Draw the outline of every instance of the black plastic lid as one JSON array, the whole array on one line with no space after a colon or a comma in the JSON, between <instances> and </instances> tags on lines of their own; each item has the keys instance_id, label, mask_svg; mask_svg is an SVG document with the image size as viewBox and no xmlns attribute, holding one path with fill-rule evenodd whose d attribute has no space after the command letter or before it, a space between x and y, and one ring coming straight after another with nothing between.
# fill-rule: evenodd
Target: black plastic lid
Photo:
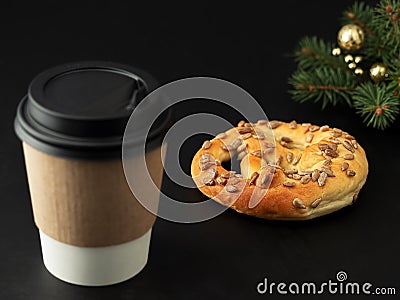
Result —
<instances>
[{"instance_id":1,"label":"black plastic lid","mask_svg":"<svg viewBox=\"0 0 400 300\"><path fill-rule=\"evenodd\" d=\"M18 107L17 115L15 119L15 131L20 139L38 149L50 154L60 156L88 158L107 158L120 157L122 140L126 124L134 108L146 95L157 87L157 81L144 71L129 66L111 62L95 61L90 61L60 65L42 72L33 79L29 87L27 96L24 97ZM150 131L150 139L155 138L167 126L169 115L164 115Z\"/></svg>"}]
</instances>

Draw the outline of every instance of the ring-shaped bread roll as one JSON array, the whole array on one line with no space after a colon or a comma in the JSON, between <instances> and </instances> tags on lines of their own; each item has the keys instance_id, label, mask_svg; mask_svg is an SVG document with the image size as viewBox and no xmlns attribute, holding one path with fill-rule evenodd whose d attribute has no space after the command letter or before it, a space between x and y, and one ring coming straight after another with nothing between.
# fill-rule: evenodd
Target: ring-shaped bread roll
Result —
<instances>
[{"instance_id":1,"label":"ring-shaped bread roll","mask_svg":"<svg viewBox=\"0 0 400 300\"><path fill-rule=\"evenodd\" d=\"M308 123L298 124L294 121L288 122L260 120L256 123L239 122L238 126L220 134L210 141L205 141L192 160L191 171L193 179L201 192L208 197L241 213L262 218L287 220L296 219L309 219L333 212L354 202L366 180L368 172L368 164L365 152L353 136L339 129L314 125ZM220 163L229 160L235 155L240 160L241 174L226 170Z\"/></svg>"}]
</instances>

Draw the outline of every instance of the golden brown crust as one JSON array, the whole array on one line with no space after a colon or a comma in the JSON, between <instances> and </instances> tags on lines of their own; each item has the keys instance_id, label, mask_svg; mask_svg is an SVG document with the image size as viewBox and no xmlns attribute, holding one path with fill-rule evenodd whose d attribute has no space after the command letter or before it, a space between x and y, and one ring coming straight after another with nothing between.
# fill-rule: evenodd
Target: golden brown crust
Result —
<instances>
[{"instance_id":1,"label":"golden brown crust","mask_svg":"<svg viewBox=\"0 0 400 300\"><path fill-rule=\"evenodd\" d=\"M246 128L242 121L239 127L233 128L204 145L195 155L192 161L191 170L192 176L197 186L203 194L224 205L229 206L239 212L262 218L273 219L309 219L330 213L353 203L366 180L368 172L368 164L364 150L351 135L339 129L307 124L288 123L276 121L260 121L255 124L246 123ZM241 171L243 178L238 175L232 175L228 180L226 171L218 161L226 161L237 152L239 148L239 157L243 157L241 163Z\"/></svg>"}]
</instances>

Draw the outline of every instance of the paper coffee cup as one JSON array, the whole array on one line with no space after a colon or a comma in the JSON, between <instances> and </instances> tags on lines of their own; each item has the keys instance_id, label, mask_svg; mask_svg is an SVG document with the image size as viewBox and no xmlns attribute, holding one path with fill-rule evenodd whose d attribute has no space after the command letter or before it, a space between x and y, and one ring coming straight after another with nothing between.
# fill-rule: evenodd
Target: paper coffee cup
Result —
<instances>
[{"instance_id":1,"label":"paper coffee cup","mask_svg":"<svg viewBox=\"0 0 400 300\"><path fill-rule=\"evenodd\" d=\"M108 62L82 62L55 67L45 71L34 78L29 87L28 94L20 103L15 121L15 131L22 141L35 223L39 230L44 264L51 274L67 282L83 285L97 286L117 283L135 276L146 265L150 244L151 230L156 217L146 210L134 196L125 178L121 158L121 146L125 126L136 104L150 91L156 87L156 81L144 72L127 66ZM166 113L160 120L147 140L145 156L149 172L155 184L160 188L162 179L161 143L163 136L170 123L170 114ZM133 135L132 147L143 145L145 141L138 140L141 135ZM131 155L129 163L134 169L135 160L144 158ZM157 202L159 194L148 195ZM149 103L148 108L156 107L158 103Z\"/></svg>"}]
</instances>

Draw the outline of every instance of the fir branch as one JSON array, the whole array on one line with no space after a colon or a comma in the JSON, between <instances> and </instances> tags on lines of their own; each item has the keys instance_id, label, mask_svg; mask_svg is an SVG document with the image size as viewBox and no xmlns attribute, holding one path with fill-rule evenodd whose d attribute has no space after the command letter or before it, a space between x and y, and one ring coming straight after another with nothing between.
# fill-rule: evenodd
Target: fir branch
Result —
<instances>
[{"instance_id":1,"label":"fir branch","mask_svg":"<svg viewBox=\"0 0 400 300\"><path fill-rule=\"evenodd\" d=\"M363 24L367 27L366 23L367 24L371 23L373 15L373 8L364 2L355 1L354 4L345 11L343 13L341 20L342 25L346 25L350 22L356 22L356 24L362 28Z\"/></svg>"},{"instance_id":2,"label":"fir branch","mask_svg":"<svg viewBox=\"0 0 400 300\"><path fill-rule=\"evenodd\" d=\"M372 20L373 16L373 8L368 5L364 2L360 2L356 1L353 5L353 6L343 13L342 22L343 26L349 23L350 22L354 23L361 27L366 33L375 38L377 37L373 30L366 24L370 24Z\"/></svg>"},{"instance_id":3,"label":"fir branch","mask_svg":"<svg viewBox=\"0 0 400 300\"><path fill-rule=\"evenodd\" d=\"M316 37L304 37L299 43L299 49L295 53L295 61L298 62L300 68L307 69L313 69L328 66L335 68L340 68L344 70L348 71L347 65L344 62L342 58L338 57L332 56L331 52L334 47L333 43L324 41Z\"/></svg>"},{"instance_id":4,"label":"fir branch","mask_svg":"<svg viewBox=\"0 0 400 300\"><path fill-rule=\"evenodd\" d=\"M394 122L399 112L399 101L398 97L394 96L393 91L389 89L383 84L374 84L370 82L361 85L356 88L353 94L354 104L358 114L362 116L367 125L382 130L388 127L392 123Z\"/></svg>"},{"instance_id":5,"label":"fir branch","mask_svg":"<svg viewBox=\"0 0 400 300\"><path fill-rule=\"evenodd\" d=\"M400 17L400 5L399 1L395 0L383 0L378 5L375 10L374 18L372 19L372 23L376 28L382 34L380 37L383 43L391 46L391 47L395 46L397 48L400 44L400 25L399 21Z\"/></svg>"},{"instance_id":6,"label":"fir branch","mask_svg":"<svg viewBox=\"0 0 400 300\"><path fill-rule=\"evenodd\" d=\"M380 52L381 60L387 64L399 63L400 57L400 25L399 21L400 15L400 2L393 0L382 0L379 4L374 11L375 12L374 17L371 22L371 25L375 27L375 30L380 33L380 41L381 47L385 49L385 51Z\"/></svg>"},{"instance_id":7,"label":"fir branch","mask_svg":"<svg viewBox=\"0 0 400 300\"><path fill-rule=\"evenodd\" d=\"M335 105L344 100L347 104L351 106L351 100L350 96L352 91L356 88L357 82L355 78L348 73L344 73L337 69L325 67L316 69L311 72L301 69L295 72L289 80L289 82L293 88L290 92L293 96L294 101L303 102L312 100L315 102L322 102L322 108L325 108L329 103Z\"/></svg>"},{"instance_id":8,"label":"fir branch","mask_svg":"<svg viewBox=\"0 0 400 300\"><path fill-rule=\"evenodd\" d=\"M353 55L361 55L362 61L357 64L357 68L364 70L364 74L355 75L353 70L344 62L344 55L334 56L330 54L336 43L324 41L316 37L302 39L299 44L300 49L294 54L299 67L288 80L292 87L291 93L295 101L303 102L308 101L321 102L323 108L330 104L335 105L341 102L355 107L357 113L361 115L366 125L379 129L384 129L394 122L400 111L400 0L380 0L380 4L375 7L368 6L366 1L357 2L343 14L342 20L343 26L351 23L356 24L362 28L365 34L364 46L356 53L344 51ZM389 69L389 77L379 83L373 82L368 71L375 62L383 62Z\"/></svg>"}]
</instances>

